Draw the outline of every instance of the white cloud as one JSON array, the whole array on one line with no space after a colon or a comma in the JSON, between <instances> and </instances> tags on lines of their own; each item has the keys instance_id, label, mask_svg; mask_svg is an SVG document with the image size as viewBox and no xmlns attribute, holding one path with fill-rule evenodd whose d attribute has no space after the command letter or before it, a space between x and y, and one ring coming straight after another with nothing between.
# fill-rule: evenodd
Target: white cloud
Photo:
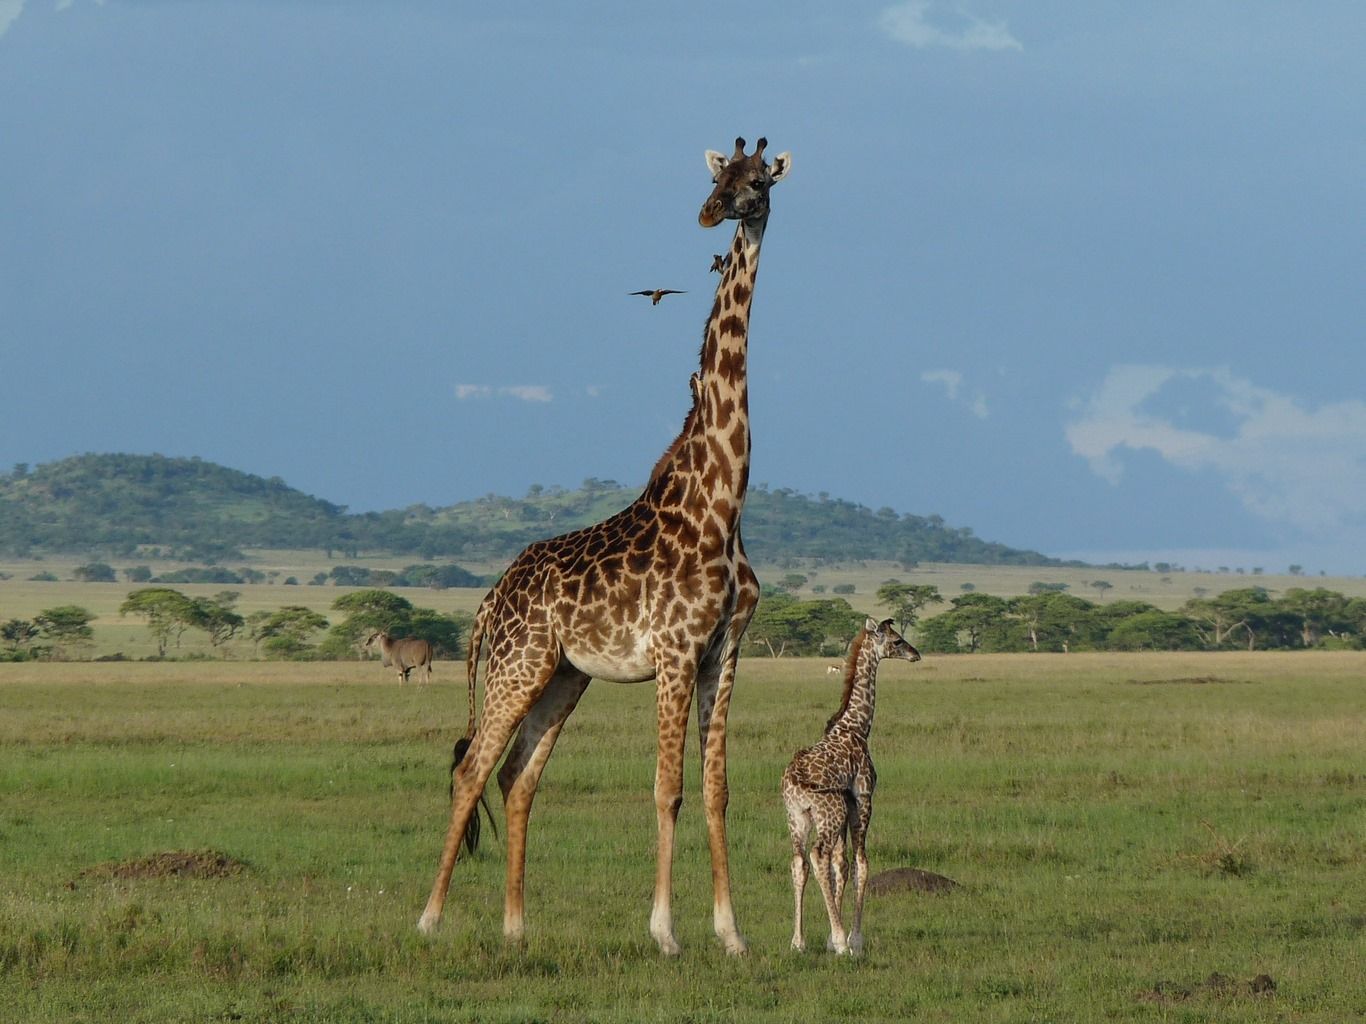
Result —
<instances>
[{"instance_id":1,"label":"white cloud","mask_svg":"<svg viewBox=\"0 0 1366 1024\"><path fill-rule=\"evenodd\" d=\"M1366 402L1352 400L1306 409L1295 399L1234 376L1227 368L1179 369L1156 366L1126 365L1114 367L1092 396L1078 406L1080 415L1064 428L1071 450L1087 459L1094 473L1116 484L1124 474L1123 451L1151 450L1173 465L1193 473L1213 473L1253 515L1269 522L1287 524L1311 533L1331 531L1346 525L1360 525L1366 508ZM1205 387L1208 404L1230 417L1235 425L1230 437L1184 427L1143 409L1144 403L1159 396L1165 386L1177 382Z\"/></svg>"},{"instance_id":2,"label":"white cloud","mask_svg":"<svg viewBox=\"0 0 1366 1024\"><path fill-rule=\"evenodd\" d=\"M923 382L942 384L949 399L956 401L963 377L960 372L948 369L921 371L920 378Z\"/></svg>"},{"instance_id":3,"label":"white cloud","mask_svg":"<svg viewBox=\"0 0 1366 1024\"><path fill-rule=\"evenodd\" d=\"M539 402L550 402L554 398L549 388L541 385L522 385L491 387L487 385L465 384L458 384L453 388L457 400L464 400L473 398L480 399L495 397L509 397L524 401Z\"/></svg>"},{"instance_id":4,"label":"white cloud","mask_svg":"<svg viewBox=\"0 0 1366 1024\"><path fill-rule=\"evenodd\" d=\"M21 14L25 5L25 0L0 0L0 37L3 37L12 24ZM75 0L55 0L54 9L60 12L69 9L73 4ZM103 6L105 0L94 0L98 6Z\"/></svg>"},{"instance_id":5,"label":"white cloud","mask_svg":"<svg viewBox=\"0 0 1366 1024\"><path fill-rule=\"evenodd\" d=\"M1011 34L1004 21L993 22L983 20L958 7L947 17L938 15L931 0L909 0L882 10L878 25L889 38L917 49L940 47L967 51L980 50L995 51L1024 49L1022 44Z\"/></svg>"},{"instance_id":6,"label":"white cloud","mask_svg":"<svg viewBox=\"0 0 1366 1024\"><path fill-rule=\"evenodd\" d=\"M0 0L0 38L4 35L11 25L21 15L24 5L24 0Z\"/></svg>"},{"instance_id":7,"label":"white cloud","mask_svg":"<svg viewBox=\"0 0 1366 1024\"><path fill-rule=\"evenodd\" d=\"M935 369L921 372L920 379L924 382L942 386L948 399L955 402L959 401L963 383L963 376L959 371L948 369ZM980 391L975 391L971 398L964 396L961 400L975 417L986 419L989 413L985 395Z\"/></svg>"},{"instance_id":8,"label":"white cloud","mask_svg":"<svg viewBox=\"0 0 1366 1024\"><path fill-rule=\"evenodd\" d=\"M552 395L548 387L540 385L520 385L499 388L499 394L513 397L523 401L548 402L552 401Z\"/></svg>"}]
</instances>

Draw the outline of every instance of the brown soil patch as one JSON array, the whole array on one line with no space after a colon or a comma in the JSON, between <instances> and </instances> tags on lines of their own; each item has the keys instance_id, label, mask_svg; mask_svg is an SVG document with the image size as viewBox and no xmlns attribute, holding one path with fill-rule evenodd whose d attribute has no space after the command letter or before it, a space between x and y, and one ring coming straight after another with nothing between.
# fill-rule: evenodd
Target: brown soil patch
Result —
<instances>
[{"instance_id":1,"label":"brown soil patch","mask_svg":"<svg viewBox=\"0 0 1366 1024\"><path fill-rule=\"evenodd\" d=\"M904 867L885 871L874 875L869 879L868 890L871 894L879 896L908 891L936 894L949 892L960 887L959 883L945 876L915 868Z\"/></svg>"},{"instance_id":2,"label":"brown soil patch","mask_svg":"<svg viewBox=\"0 0 1366 1024\"><path fill-rule=\"evenodd\" d=\"M95 866L82 872L83 877L99 879L118 879L133 880L167 878L215 879L235 876L246 868L244 863L218 851L200 850L196 851L170 851L153 854L143 858Z\"/></svg>"},{"instance_id":3,"label":"brown soil patch","mask_svg":"<svg viewBox=\"0 0 1366 1024\"><path fill-rule=\"evenodd\" d=\"M1210 675L1203 676L1192 676L1158 679L1131 679L1127 682L1136 685L1161 685L1165 684L1188 685L1231 684L1249 685L1251 680L1239 680Z\"/></svg>"},{"instance_id":4,"label":"brown soil patch","mask_svg":"<svg viewBox=\"0 0 1366 1024\"><path fill-rule=\"evenodd\" d=\"M1215 971L1202 982L1186 985L1161 980L1151 989L1139 994L1139 999L1146 1002L1165 1003L1181 1002L1201 994L1229 996L1249 995L1258 996L1270 996L1276 992L1276 982L1268 974L1260 974L1248 982L1239 982Z\"/></svg>"}]
</instances>

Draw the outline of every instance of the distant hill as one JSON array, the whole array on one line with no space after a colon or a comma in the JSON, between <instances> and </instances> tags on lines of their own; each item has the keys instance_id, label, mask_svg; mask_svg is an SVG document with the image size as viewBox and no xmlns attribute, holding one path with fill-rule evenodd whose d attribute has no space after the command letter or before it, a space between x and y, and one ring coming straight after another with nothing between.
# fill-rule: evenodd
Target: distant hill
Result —
<instances>
[{"instance_id":1,"label":"distant hill","mask_svg":"<svg viewBox=\"0 0 1366 1024\"><path fill-rule=\"evenodd\" d=\"M207 561L229 557L242 548L320 549L355 556L361 551L468 559L508 559L529 542L595 522L626 506L640 491L611 481L587 479L578 490L535 487L520 499L492 495L442 508L421 505L379 513L349 514L344 507L302 493L277 478L266 479L195 458L170 458L160 455L86 454L0 476L0 551L12 555L64 552L125 555L154 546L182 558ZM743 533L752 558L765 564L791 558L849 561L868 559L1014 565L1058 565L1057 559L976 538L971 529L950 527L937 516L904 515L836 499L815 498L784 489L753 488L746 502Z\"/></svg>"}]
</instances>

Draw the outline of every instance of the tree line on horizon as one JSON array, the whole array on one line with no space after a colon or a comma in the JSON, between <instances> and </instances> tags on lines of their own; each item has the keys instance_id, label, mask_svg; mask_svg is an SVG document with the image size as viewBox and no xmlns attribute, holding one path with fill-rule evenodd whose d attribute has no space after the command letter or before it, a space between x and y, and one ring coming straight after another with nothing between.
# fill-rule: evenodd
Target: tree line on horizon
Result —
<instances>
[{"instance_id":1,"label":"tree line on horizon","mask_svg":"<svg viewBox=\"0 0 1366 1024\"><path fill-rule=\"evenodd\" d=\"M1240 588L1189 600L1178 611L1164 611L1140 600L1098 604L1050 587L1008 599L972 591L955 597L938 614L924 615L926 609L944 602L936 587L890 580L878 588L877 601L924 653L1364 649L1366 601L1323 588L1291 588L1278 598L1263 587ZM237 636L252 640L255 655L268 659L351 660L368 634L381 630L428 640L440 658L462 658L472 616L417 607L403 597L381 589L355 590L331 603L339 622L299 604L242 616L234 610L238 594L227 590L211 597L189 597L172 588L157 586L131 591L119 613L143 618L157 647L157 658L168 658L187 630L201 631L215 651ZM866 617L843 596L803 601L781 586L767 585L744 639L745 652L754 656L841 656ZM0 661L75 659L93 641L92 615L83 607L68 605L42 611L30 621L14 618L0 622Z\"/></svg>"},{"instance_id":2,"label":"tree line on horizon","mask_svg":"<svg viewBox=\"0 0 1366 1024\"><path fill-rule=\"evenodd\" d=\"M202 632L212 651L225 651L226 643L240 637L251 640L255 654L269 660L353 660L361 654L361 645L372 633L384 631L396 636L417 636L430 642L437 657L460 658L472 615L442 612L415 606L408 599L381 589L356 590L338 597L330 607L342 617L336 622L304 605L289 605L244 616L234 610L240 594L227 590L209 597L190 597L170 587L152 586L131 591L119 608L120 615L143 619L158 652L152 660L171 659L188 631ZM94 639L93 614L81 606L67 605L42 611L31 620L15 618L0 622L0 661L77 660ZM126 660L121 652L99 660Z\"/></svg>"}]
</instances>

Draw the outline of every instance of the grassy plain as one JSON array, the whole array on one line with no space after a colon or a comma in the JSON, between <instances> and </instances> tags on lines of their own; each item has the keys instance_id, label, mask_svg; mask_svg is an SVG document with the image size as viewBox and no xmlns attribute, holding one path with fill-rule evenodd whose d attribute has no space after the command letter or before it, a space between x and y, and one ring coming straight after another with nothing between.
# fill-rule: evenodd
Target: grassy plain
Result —
<instances>
[{"instance_id":1,"label":"grassy plain","mask_svg":"<svg viewBox=\"0 0 1366 1024\"><path fill-rule=\"evenodd\" d=\"M436 687L398 689L363 664L0 664L0 1017L21 1021L945 1021L1346 1021L1366 1017L1366 654L1307 653L951 656L883 667L873 745L880 781L869 849L874 871L909 865L948 874L964 887L948 895L899 894L869 899L866 954L856 961L792 952L788 848L776 780L795 747L814 741L839 695L821 660L744 660L731 717L731 845L737 910L752 953L728 959L711 936L706 845L694 762L680 824L674 908L684 957L664 962L647 935L653 848L653 687L594 684L566 729L542 785L529 843L527 948L506 949L501 940L502 844L457 865L445 925L430 941L414 932L443 833L447 752L465 717L461 663L439 663ZM109 867L166 851L216 850L244 866L226 878L118 878ZM807 904L807 941L821 949L823 918L813 886ZM1253 995L1248 981L1266 973L1275 991Z\"/></svg>"}]
</instances>

